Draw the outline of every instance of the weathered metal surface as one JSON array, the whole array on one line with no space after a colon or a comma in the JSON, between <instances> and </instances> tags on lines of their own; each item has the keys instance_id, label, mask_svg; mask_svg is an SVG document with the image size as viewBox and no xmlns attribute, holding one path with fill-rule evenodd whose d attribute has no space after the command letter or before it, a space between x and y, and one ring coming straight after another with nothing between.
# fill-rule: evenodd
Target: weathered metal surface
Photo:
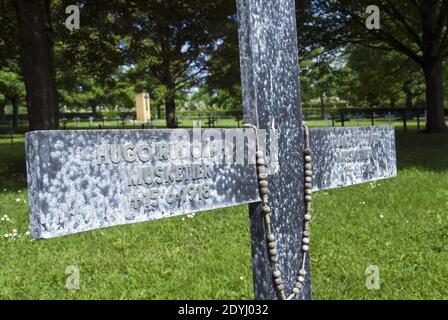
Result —
<instances>
[{"instance_id":1,"label":"weathered metal surface","mask_svg":"<svg viewBox=\"0 0 448 320\"><path fill-rule=\"evenodd\" d=\"M301 250L301 240L304 209L303 188L303 155L303 134L300 110L300 101L296 27L294 1L286 0L237 0L241 72L243 95L244 117L245 122L257 125L262 129L276 128L278 135L278 167L274 167L268 179L270 192L269 199L272 208L271 217L274 232L277 236L278 266L283 276L285 292L290 293L294 286L302 257ZM250 206L251 232L255 299L277 299L265 238L264 224L258 203ZM309 276L307 276L304 289L299 299L309 299L311 295Z\"/></svg>"},{"instance_id":2,"label":"weathered metal surface","mask_svg":"<svg viewBox=\"0 0 448 320\"><path fill-rule=\"evenodd\" d=\"M160 144L166 147L172 133L181 131L160 130L142 131L59 131L33 132L27 134L27 157L31 226L33 237L46 238L115 225L156 219L233 205L259 201L253 167L246 151L242 160L245 165L231 163L224 165L216 165L201 178L198 174L190 180L180 176L168 176L174 172L168 170L180 164L186 168L198 169L197 165L217 160L200 157L193 161L160 157ZM316 191L396 176L394 130L389 127L362 127L354 128L310 129L314 154L314 183ZM121 152L121 159L110 159L111 152L117 150L115 146L134 147L134 159L130 148L131 157L126 160ZM249 129L223 129L215 131L221 134L224 141L226 136L248 136ZM151 158L143 156L143 161L139 157L138 146L153 144L157 152ZM163 172L164 177L143 178L146 170ZM197 198L187 202L185 191L196 194ZM203 186L210 189L210 196L202 197ZM291 160L296 167L301 167L300 154L298 159ZM154 206L150 197L158 197L162 200ZM223 143L222 156L226 155ZM98 159L98 147L102 152ZM201 190L193 191L193 185Z\"/></svg>"},{"instance_id":3,"label":"weathered metal surface","mask_svg":"<svg viewBox=\"0 0 448 320\"><path fill-rule=\"evenodd\" d=\"M313 177L314 191L334 188L356 184L375 180L384 179L396 176L397 172L396 163L395 133L393 127L343 127L338 128L314 128L310 129L310 139L313 152Z\"/></svg>"},{"instance_id":4,"label":"weathered metal surface","mask_svg":"<svg viewBox=\"0 0 448 320\"><path fill-rule=\"evenodd\" d=\"M192 130L97 130L86 131L37 131L26 134L26 149L31 235L36 238L50 238L100 228L157 219L255 201L259 199L254 166L245 157L244 164L215 163L211 157L182 158L174 153L169 153L170 147L169 143L173 132L190 134ZM244 136L243 129L213 129L215 133L220 134L224 137L226 132Z\"/></svg>"}]
</instances>

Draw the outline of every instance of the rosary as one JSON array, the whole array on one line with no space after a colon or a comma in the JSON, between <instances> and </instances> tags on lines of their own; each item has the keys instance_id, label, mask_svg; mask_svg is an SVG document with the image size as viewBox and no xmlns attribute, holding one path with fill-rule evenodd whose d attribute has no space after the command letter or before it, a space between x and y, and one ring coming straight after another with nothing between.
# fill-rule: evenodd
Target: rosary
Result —
<instances>
[{"instance_id":1,"label":"rosary","mask_svg":"<svg viewBox=\"0 0 448 320\"><path fill-rule=\"evenodd\" d=\"M298 272L297 281L290 295L286 296L281 273L277 268L277 263L278 259L276 245L276 238L273 232L270 217L271 210L269 205L268 196L268 185L264 153L260 150L258 140L258 135L256 131L257 142L256 148L256 158L258 185L261 201L261 211L264 216L264 220L266 233L266 241L268 247L273 279L279 300L292 300L303 290L306 273L306 260L309 252L310 238L311 205L312 201L312 155L309 138L309 131L306 123L303 123L305 143L304 148L304 166L305 170L304 175L304 189L305 211L301 244L302 256L302 261L301 266ZM257 131L256 127L252 125L246 125L244 126L253 128Z\"/></svg>"}]
</instances>

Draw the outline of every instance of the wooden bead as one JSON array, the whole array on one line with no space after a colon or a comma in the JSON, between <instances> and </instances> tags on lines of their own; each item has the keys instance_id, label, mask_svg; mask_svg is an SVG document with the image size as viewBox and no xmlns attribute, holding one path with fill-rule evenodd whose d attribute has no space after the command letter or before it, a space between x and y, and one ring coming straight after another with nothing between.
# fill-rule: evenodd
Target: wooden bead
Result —
<instances>
[{"instance_id":1,"label":"wooden bead","mask_svg":"<svg viewBox=\"0 0 448 320\"><path fill-rule=\"evenodd\" d=\"M276 263L277 261L277 256L271 256L270 259L271 262Z\"/></svg>"},{"instance_id":2,"label":"wooden bead","mask_svg":"<svg viewBox=\"0 0 448 320\"><path fill-rule=\"evenodd\" d=\"M311 221L311 215L309 214L305 214L304 217L305 220L307 221Z\"/></svg>"},{"instance_id":3,"label":"wooden bead","mask_svg":"<svg viewBox=\"0 0 448 320\"><path fill-rule=\"evenodd\" d=\"M303 231L303 236L306 237L310 237L310 231Z\"/></svg>"},{"instance_id":4,"label":"wooden bead","mask_svg":"<svg viewBox=\"0 0 448 320\"><path fill-rule=\"evenodd\" d=\"M280 291L284 291L284 286L285 285L281 284L277 286L277 290Z\"/></svg>"},{"instance_id":5,"label":"wooden bead","mask_svg":"<svg viewBox=\"0 0 448 320\"><path fill-rule=\"evenodd\" d=\"M312 177L312 171L310 170L305 170L305 176L308 177Z\"/></svg>"},{"instance_id":6,"label":"wooden bead","mask_svg":"<svg viewBox=\"0 0 448 320\"><path fill-rule=\"evenodd\" d=\"M305 221L305 229L303 230L310 232L310 219L309 221Z\"/></svg>"},{"instance_id":7,"label":"wooden bead","mask_svg":"<svg viewBox=\"0 0 448 320\"><path fill-rule=\"evenodd\" d=\"M281 278L276 278L274 281L276 285L280 285L284 283L283 282Z\"/></svg>"},{"instance_id":8,"label":"wooden bead","mask_svg":"<svg viewBox=\"0 0 448 320\"><path fill-rule=\"evenodd\" d=\"M281 276L281 272L277 270L273 272L273 274L274 278L280 278Z\"/></svg>"},{"instance_id":9,"label":"wooden bead","mask_svg":"<svg viewBox=\"0 0 448 320\"><path fill-rule=\"evenodd\" d=\"M309 156L305 156L305 162L310 163L312 161L312 157L308 155Z\"/></svg>"},{"instance_id":10,"label":"wooden bead","mask_svg":"<svg viewBox=\"0 0 448 320\"><path fill-rule=\"evenodd\" d=\"M260 181L259 184L260 187L268 187L268 181L264 180L262 181Z\"/></svg>"},{"instance_id":11,"label":"wooden bead","mask_svg":"<svg viewBox=\"0 0 448 320\"><path fill-rule=\"evenodd\" d=\"M295 287L299 289L299 290L303 288L303 283L301 282L296 282Z\"/></svg>"},{"instance_id":12,"label":"wooden bead","mask_svg":"<svg viewBox=\"0 0 448 320\"><path fill-rule=\"evenodd\" d=\"M272 242L268 242L268 245L269 249L275 249L276 247L276 242L274 241Z\"/></svg>"},{"instance_id":13,"label":"wooden bead","mask_svg":"<svg viewBox=\"0 0 448 320\"><path fill-rule=\"evenodd\" d=\"M293 288L293 293L297 295L298 294L300 293L300 289L296 287Z\"/></svg>"},{"instance_id":14,"label":"wooden bead","mask_svg":"<svg viewBox=\"0 0 448 320\"><path fill-rule=\"evenodd\" d=\"M265 166L265 160L263 158L259 158L256 160L256 164L259 166Z\"/></svg>"},{"instance_id":15,"label":"wooden bead","mask_svg":"<svg viewBox=\"0 0 448 320\"><path fill-rule=\"evenodd\" d=\"M271 211L269 206L264 205L261 209L262 213L267 214L269 214Z\"/></svg>"},{"instance_id":16,"label":"wooden bead","mask_svg":"<svg viewBox=\"0 0 448 320\"><path fill-rule=\"evenodd\" d=\"M268 194L268 188L264 187L263 187L259 188L259 190L261 195L265 195Z\"/></svg>"},{"instance_id":17,"label":"wooden bead","mask_svg":"<svg viewBox=\"0 0 448 320\"><path fill-rule=\"evenodd\" d=\"M300 276L304 276L308 273L303 269L300 269L302 270L299 270L299 274Z\"/></svg>"},{"instance_id":18,"label":"wooden bead","mask_svg":"<svg viewBox=\"0 0 448 320\"><path fill-rule=\"evenodd\" d=\"M303 251L305 252L309 251L309 246L307 245L303 245L302 248Z\"/></svg>"},{"instance_id":19,"label":"wooden bead","mask_svg":"<svg viewBox=\"0 0 448 320\"><path fill-rule=\"evenodd\" d=\"M262 173L258 172L258 181L262 181L267 179L267 175L266 173Z\"/></svg>"},{"instance_id":20,"label":"wooden bead","mask_svg":"<svg viewBox=\"0 0 448 320\"><path fill-rule=\"evenodd\" d=\"M276 239L274 235L273 234L269 234L267 237L268 241L271 242L277 241L276 240Z\"/></svg>"},{"instance_id":21,"label":"wooden bead","mask_svg":"<svg viewBox=\"0 0 448 320\"><path fill-rule=\"evenodd\" d=\"M306 279L302 276L298 276L298 282L299 282L303 283L305 280Z\"/></svg>"},{"instance_id":22,"label":"wooden bead","mask_svg":"<svg viewBox=\"0 0 448 320\"><path fill-rule=\"evenodd\" d=\"M257 172L260 177L260 174L266 174L266 170L265 166L257 166ZM264 180L267 178L262 179Z\"/></svg>"},{"instance_id":23,"label":"wooden bead","mask_svg":"<svg viewBox=\"0 0 448 320\"><path fill-rule=\"evenodd\" d=\"M308 244L306 245L310 244L310 238L305 237L305 239L304 237L302 241L303 243L304 244Z\"/></svg>"},{"instance_id":24,"label":"wooden bead","mask_svg":"<svg viewBox=\"0 0 448 320\"><path fill-rule=\"evenodd\" d=\"M272 256L276 256L277 254L277 250L275 249L269 249L269 255Z\"/></svg>"},{"instance_id":25,"label":"wooden bead","mask_svg":"<svg viewBox=\"0 0 448 320\"><path fill-rule=\"evenodd\" d=\"M312 190L310 189L305 189L305 194L307 195L311 195L312 194Z\"/></svg>"},{"instance_id":26,"label":"wooden bead","mask_svg":"<svg viewBox=\"0 0 448 320\"><path fill-rule=\"evenodd\" d=\"M268 226L271 222L270 219L270 215L269 214L265 214L264 216L265 222Z\"/></svg>"},{"instance_id":27,"label":"wooden bead","mask_svg":"<svg viewBox=\"0 0 448 320\"><path fill-rule=\"evenodd\" d=\"M304 186L305 186L305 189L311 189L312 191L312 183L308 182L306 182Z\"/></svg>"},{"instance_id":28,"label":"wooden bead","mask_svg":"<svg viewBox=\"0 0 448 320\"><path fill-rule=\"evenodd\" d=\"M309 156L313 153L312 152L310 148L305 148L304 150L304 154L308 156Z\"/></svg>"},{"instance_id":29,"label":"wooden bead","mask_svg":"<svg viewBox=\"0 0 448 320\"><path fill-rule=\"evenodd\" d=\"M306 176L305 178L305 182L310 183L312 182L312 176Z\"/></svg>"},{"instance_id":30,"label":"wooden bead","mask_svg":"<svg viewBox=\"0 0 448 320\"><path fill-rule=\"evenodd\" d=\"M310 163L306 163L304 167L306 171L307 170L311 170L312 169L312 165Z\"/></svg>"},{"instance_id":31,"label":"wooden bead","mask_svg":"<svg viewBox=\"0 0 448 320\"><path fill-rule=\"evenodd\" d=\"M264 153L261 151L257 151L256 153L256 157L259 158L263 158L264 157Z\"/></svg>"},{"instance_id":32,"label":"wooden bead","mask_svg":"<svg viewBox=\"0 0 448 320\"><path fill-rule=\"evenodd\" d=\"M312 197L310 195L306 195L305 197L305 201L310 202L312 202Z\"/></svg>"}]
</instances>

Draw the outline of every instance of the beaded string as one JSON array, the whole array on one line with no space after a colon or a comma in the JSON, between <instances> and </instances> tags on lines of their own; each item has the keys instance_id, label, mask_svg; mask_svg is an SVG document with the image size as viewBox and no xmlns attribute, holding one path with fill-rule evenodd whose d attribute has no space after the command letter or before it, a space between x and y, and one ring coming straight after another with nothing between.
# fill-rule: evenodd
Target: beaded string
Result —
<instances>
[{"instance_id":1,"label":"beaded string","mask_svg":"<svg viewBox=\"0 0 448 320\"><path fill-rule=\"evenodd\" d=\"M277 253L277 245L271 222L270 215L271 210L269 205L267 176L266 169L266 163L264 157L264 153L260 150L258 134L258 128L250 124L245 124L244 127L254 128L256 136L256 158L258 185L261 201L261 212L263 213L266 233L266 240L268 248L273 280L276 289L277 295L280 300L293 300L303 290L306 273L306 262L309 251L310 239L311 206L312 200L312 154L310 146L309 131L307 124L303 121L304 131L304 166L305 170L304 174L305 206L305 211L303 227L301 247L302 253L302 262L298 274L296 283L290 295L286 296L282 277L280 272L277 267L278 258Z\"/></svg>"}]
</instances>

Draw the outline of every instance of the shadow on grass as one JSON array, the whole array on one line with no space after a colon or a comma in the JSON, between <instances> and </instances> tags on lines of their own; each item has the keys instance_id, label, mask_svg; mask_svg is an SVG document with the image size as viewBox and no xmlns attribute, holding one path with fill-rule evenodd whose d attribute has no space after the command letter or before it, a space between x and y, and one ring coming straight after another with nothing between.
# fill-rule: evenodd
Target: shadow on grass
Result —
<instances>
[{"instance_id":1,"label":"shadow on grass","mask_svg":"<svg viewBox=\"0 0 448 320\"><path fill-rule=\"evenodd\" d=\"M26 175L25 152L23 140L22 138L19 142L15 141L13 146L10 145L9 139L5 139L2 137L0 137L0 179L1 183L0 187L6 188L10 188L12 187L21 189L26 187Z\"/></svg>"},{"instance_id":2,"label":"shadow on grass","mask_svg":"<svg viewBox=\"0 0 448 320\"><path fill-rule=\"evenodd\" d=\"M396 131L397 155L398 169L400 170L413 168L431 171L439 172L448 171L448 133L440 134L429 134L413 131L410 132Z\"/></svg>"}]
</instances>

